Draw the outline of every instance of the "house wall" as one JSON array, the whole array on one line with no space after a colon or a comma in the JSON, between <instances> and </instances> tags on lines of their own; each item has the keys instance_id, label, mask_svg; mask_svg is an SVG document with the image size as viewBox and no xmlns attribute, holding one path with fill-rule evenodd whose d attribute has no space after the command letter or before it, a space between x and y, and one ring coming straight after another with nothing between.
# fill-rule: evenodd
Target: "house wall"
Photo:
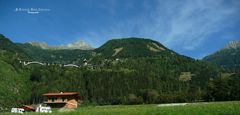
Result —
<instances>
[{"instance_id":1,"label":"house wall","mask_svg":"<svg viewBox=\"0 0 240 115\"><path fill-rule=\"evenodd\" d=\"M75 99L71 99L70 101L69 99L64 107L67 108L77 108L78 103Z\"/></svg>"}]
</instances>

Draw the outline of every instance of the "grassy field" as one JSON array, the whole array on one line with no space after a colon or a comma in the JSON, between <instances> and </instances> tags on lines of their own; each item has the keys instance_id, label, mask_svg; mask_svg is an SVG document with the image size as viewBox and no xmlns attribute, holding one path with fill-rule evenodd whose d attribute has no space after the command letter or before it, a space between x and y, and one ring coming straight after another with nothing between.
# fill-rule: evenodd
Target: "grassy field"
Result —
<instances>
[{"instance_id":1,"label":"grassy field","mask_svg":"<svg viewBox=\"0 0 240 115\"><path fill-rule=\"evenodd\" d=\"M142 105L119 105L99 106L78 107L75 111L69 112L58 112L55 109L52 115L240 115L240 101L233 101L231 102L221 102L201 103L195 103L189 104L182 106L169 106L163 107L165 106L160 107L156 104ZM27 113L27 115L37 115L37 113ZM9 113L4 113L7 114L11 114Z\"/></svg>"}]
</instances>

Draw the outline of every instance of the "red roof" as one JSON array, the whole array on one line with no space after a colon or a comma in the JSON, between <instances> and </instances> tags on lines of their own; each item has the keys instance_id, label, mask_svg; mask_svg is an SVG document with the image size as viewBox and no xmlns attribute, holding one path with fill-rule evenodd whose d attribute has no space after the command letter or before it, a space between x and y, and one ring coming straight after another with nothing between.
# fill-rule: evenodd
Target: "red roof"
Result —
<instances>
[{"instance_id":1,"label":"red roof","mask_svg":"<svg viewBox=\"0 0 240 115\"><path fill-rule=\"evenodd\" d=\"M34 111L36 110L32 107L34 106L28 105L21 105L23 106L19 106L18 108L22 108L26 110L29 110Z\"/></svg>"},{"instance_id":2,"label":"red roof","mask_svg":"<svg viewBox=\"0 0 240 115\"><path fill-rule=\"evenodd\" d=\"M61 92L59 93L46 93L41 95L46 96L73 96L75 95L79 96L79 93L77 92Z\"/></svg>"}]
</instances>

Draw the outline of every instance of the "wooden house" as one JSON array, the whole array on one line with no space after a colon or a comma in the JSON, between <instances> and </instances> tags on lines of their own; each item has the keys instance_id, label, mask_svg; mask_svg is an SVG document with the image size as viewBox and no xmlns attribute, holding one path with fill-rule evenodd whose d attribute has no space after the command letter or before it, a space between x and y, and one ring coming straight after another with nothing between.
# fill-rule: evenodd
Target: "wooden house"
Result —
<instances>
[{"instance_id":1,"label":"wooden house","mask_svg":"<svg viewBox=\"0 0 240 115\"><path fill-rule=\"evenodd\" d=\"M78 103L80 100L80 94L77 92L62 92L58 93L47 93L43 94L44 100L44 104L46 104L50 106L51 107L57 107L72 108L77 108L78 104Z\"/></svg>"}]
</instances>

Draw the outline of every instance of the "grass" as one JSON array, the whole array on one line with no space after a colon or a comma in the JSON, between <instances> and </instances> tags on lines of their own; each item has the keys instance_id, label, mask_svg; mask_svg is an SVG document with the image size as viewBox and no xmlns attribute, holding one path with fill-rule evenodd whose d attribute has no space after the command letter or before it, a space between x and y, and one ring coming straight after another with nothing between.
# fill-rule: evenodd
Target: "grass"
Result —
<instances>
[{"instance_id":1,"label":"grass","mask_svg":"<svg viewBox=\"0 0 240 115\"><path fill-rule=\"evenodd\" d=\"M176 106L160 107L156 105L158 104L138 105L118 105L98 106L94 106L80 107L75 110L76 111L70 112L63 112L61 113L56 111L51 114L56 115L240 115L240 101L233 101L229 102L220 102L200 103L194 103L183 106ZM27 115L37 115L37 113L27 113Z\"/></svg>"}]
</instances>

